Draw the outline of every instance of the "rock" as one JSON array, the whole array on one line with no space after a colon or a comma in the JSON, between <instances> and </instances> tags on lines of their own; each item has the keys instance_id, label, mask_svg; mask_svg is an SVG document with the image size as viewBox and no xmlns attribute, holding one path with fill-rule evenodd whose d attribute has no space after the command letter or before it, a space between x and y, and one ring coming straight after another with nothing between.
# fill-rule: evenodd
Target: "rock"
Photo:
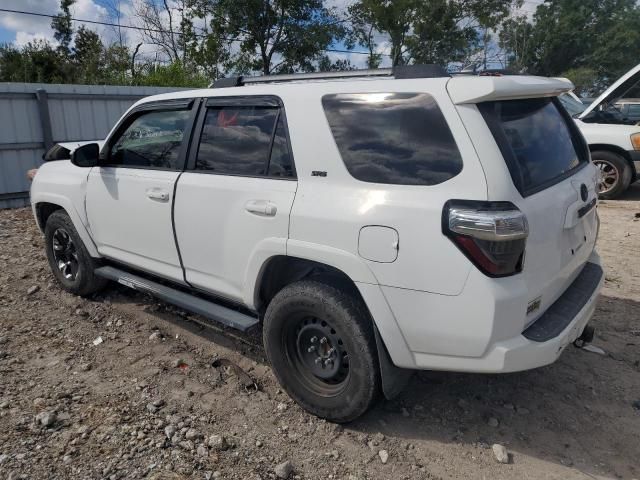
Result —
<instances>
[{"instance_id":1,"label":"rock","mask_svg":"<svg viewBox=\"0 0 640 480\"><path fill-rule=\"evenodd\" d=\"M208 437L207 445L215 451L223 451L229 448L228 442L227 442L225 436L215 434Z\"/></svg>"},{"instance_id":2,"label":"rock","mask_svg":"<svg viewBox=\"0 0 640 480\"><path fill-rule=\"evenodd\" d=\"M187 451L191 451L194 449L194 445L192 441L184 440L186 441L179 442L179 444L178 445L183 449Z\"/></svg>"},{"instance_id":3,"label":"rock","mask_svg":"<svg viewBox=\"0 0 640 480\"><path fill-rule=\"evenodd\" d=\"M208 450L204 445L200 445L197 449L197 455L201 457L207 457L209 454Z\"/></svg>"},{"instance_id":4,"label":"rock","mask_svg":"<svg viewBox=\"0 0 640 480\"><path fill-rule=\"evenodd\" d=\"M387 450L380 450L378 453L378 455L382 463L385 464L387 463L389 456Z\"/></svg>"},{"instance_id":5,"label":"rock","mask_svg":"<svg viewBox=\"0 0 640 480\"><path fill-rule=\"evenodd\" d=\"M282 412L286 411L288 407L286 403L278 403L277 407L276 408L278 412Z\"/></svg>"},{"instance_id":6,"label":"rock","mask_svg":"<svg viewBox=\"0 0 640 480\"><path fill-rule=\"evenodd\" d=\"M6 337L0 337L0 345L3 345L8 343L8 338Z\"/></svg>"},{"instance_id":7,"label":"rock","mask_svg":"<svg viewBox=\"0 0 640 480\"><path fill-rule=\"evenodd\" d=\"M50 427L55 424L56 420L57 420L57 416L55 412L42 412L35 416L35 422L45 427Z\"/></svg>"},{"instance_id":8,"label":"rock","mask_svg":"<svg viewBox=\"0 0 640 480\"><path fill-rule=\"evenodd\" d=\"M159 331L155 331L149 336L149 340L153 342L158 342L162 340L162 336Z\"/></svg>"},{"instance_id":9,"label":"rock","mask_svg":"<svg viewBox=\"0 0 640 480\"><path fill-rule=\"evenodd\" d=\"M94 346L97 346L104 342L101 336L100 336L95 339L94 338L93 342L92 342Z\"/></svg>"},{"instance_id":10,"label":"rock","mask_svg":"<svg viewBox=\"0 0 640 480\"><path fill-rule=\"evenodd\" d=\"M277 478L282 479L287 479L291 474L294 470L292 463L290 461L286 461L279 464L274 468L274 472Z\"/></svg>"},{"instance_id":11,"label":"rock","mask_svg":"<svg viewBox=\"0 0 640 480\"><path fill-rule=\"evenodd\" d=\"M27 295L31 295L39 291L40 289L41 288L37 285L33 285L35 286L31 286L27 291Z\"/></svg>"},{"instance_id":12,"label":"rock","mask_svg":"<svg viewBox=\"0 0 640 480\"><path fill-rule=\"evenodd\" d=\"M492 447L495 459L500 463L504 464L508 464L509 462L509 454L507 450L503 445L499 444L493 444Z\"/></svg>"},{"instance_id":13,"label":"rock","mask_svg":"<svg viewBox=\"0 0 640 480\"><path fill-rule=\"evenodd\" d=\"M75 310L75 314L78 316L84 317L88 317L89 315L89 313L79 308Z\"/></svg>"},{"instance_id":14,"label":"rock","mask_svg":"<svg viewBox=\"0 0 640 480\"><path fill-rule=\"evenodd\" d=\"M508 410L509 410L513 411L515 408L513 404L509 403L504 403L503 407Z\"/></svg>"},{"instance_id":15,"label":"rock","mask_svg":"<svg viewBox=\"0 0 640 480\"><path fill-rule=\"evenodd\" d=\"M9 455L5 454L0 454L0 465L1 465L6 461L9 459Z\"/></svg>"},{"instance_id":16,"label":"rock","mask_svg":"<svg viewBox=\"0 0 640 480\"><path fill-rule=\"evenodd\" d=\"M33 403L34 407L40 408L46 405L46 401L44 398L40 397L39 397L35 399L34 398Z\"/></svg>"},{"instance_id":17,"label":"rock","mask_svg":"<svg viewBox=\"0 0 640 480\"><path fill-rule=\"evenodd\" d=\"M519 415L528 415L530 412L527 408L523 407L518 407L516 410Z\"/></svg>"},{"instance_id":18,"label":"rock","mask_svg":"<svg viewBox=\"0 0 640 480\"><path fill-rule=\"evenodd\" d=\"M410 413L406 408L402 408L401 412L403 417L407 418L410 417Z\"/></svg>"},{"instance_id":19,"label":"rock","mask_svg":"<svg viewBox=\"0 0 640 480\"><path fill-rule=\"evenodd\" d=\"M494 417L490 417L487 422L489 426L494 427L498 427L499 425L499 420Z\"/></svg>"},{"instance_id":20,"label":"rock","mask_svg":"<svg viewBox=\"0 0 640 480\"><path fill-rule=\"evenodd\" d=\"M203 437L202 436L202 435L198 433L195 429L191 428L185 433L185 438L188 440L192 440Z\"/></svg>"},{"instance_id":21,"label":"rock","mask_svg":"<svg viewBox=\"0 0 640 480\"><path fill-rule=\"evenodd\" d=\"M636 410L640 410L640 400L637 400L633 402L632 405Z\"/></svg>"},{"instance_id":22,"label":"rock","mask_svg":"<svg viewBox=\"0 0 640 480\"><path fill-rule=\"evenodd\" d=\"M79 366L80 370L85 372L91 370L92 366L90 363L84 363Z\"/></svg>"},{"instance_id":23,"label":"rock","mask_svg":"<svg viewBox=\"0 0 640 480\"><path fill-rule=\"evenodd\" d=\"M255 442L256 447L260 448L260 447L264 446L263 445L262 441L258 440L256 440L256 444Z\"/></svg>"},{"instance_id":24,"label":"rock","mask_svg":"<svg viewBox=\"0 0 640 480\"><path fill-rule=\"evenodd\" d=\"M165 427L164 432L167 438L170 439L173 437L176 432L176 427L173 425L169 425Z\"/></svg>"},{"instance_id":25,"label":"rock","mask_svg":"<svg viewBox=\"0 0 640 480\"><path fill-rule=\"evenodd\" d=\"M72 459L73 458L69 455L65 455L62 460L64 464L66 464L71 463Z\"/></svg>"},{"instance_id":26,"label":"rock","mask_svg":"<svg viewBox=\"0 0 640 480\"><path fill-rule=\"evenodd\" d=\"M146 405L147 412L148 411L151 413L155 413L161 409L164 405L165 404L164 400L160 399L158 399L151 402Z\"/></svg>"}]
</instances>

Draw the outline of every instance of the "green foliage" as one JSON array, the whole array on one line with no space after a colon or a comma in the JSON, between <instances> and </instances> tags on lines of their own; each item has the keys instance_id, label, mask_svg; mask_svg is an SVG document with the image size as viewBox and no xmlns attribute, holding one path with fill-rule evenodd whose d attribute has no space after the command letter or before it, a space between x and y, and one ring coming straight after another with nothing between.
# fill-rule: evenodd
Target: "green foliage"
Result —
<instances>
[{"instance_id":1,"label":"green foliage","mask_svg":"<svg viewBox=\"0 0 640 480\"><path fill-rule=\"evenodd\" d=\"M287 73L295 71L311 71L315 69L315 63L322 58L323 50L344 35L344 29L333 10L325 7L323 0L193 0L193 4L201 18L210 17L211 34L220 39L238 39L239 51L229 56L226 66L231 70L241 73L259 71L266 75L273 73Z\"/></svg>"},{"instance_id":2,"label":"green foliage","mask_svg":"<svg viewBox=\"0 0 640 480\"><path fill-rule=\"evenodd\" d=\"M504 23L500 38L501 44L507 51L511 66L535 74L547 76L558 76L565 72L575 76L582 89L597 89L611 82L637 64L640 51L640 5L634 0L547 0L536 9L532 23L523 18Z\"/></svg>"},{"instance_id":3,"label":"green foliage","mask_svg":"<svg viewBox=\"0 0 640 480\"><path fill-rule=\"evenodd\" d=\"M181 87L206 88L211 81L203 75L191 72L187 69L178 61L167 65L156 65L152 63L143 64L140 68L140 72L135 78L133 84L141 86L154 86Z\"/></svg>"},{"instance_id":4,"label":"green foliage","mask_svg":"<svg viewBox=\"0 0 640 480\"><path fill-rule=\"evenodd\" d=\"M561 74L562 77L565 77L571 80L575 86L575 93L579 96L590 96L594 95L602 89L598 87L598 73L595 69L586 67L580 67L576 68L570 69Z\"/></svg>"},{"instance_id":5,"label":"green foliage","mask_svg":"<svg viewBox=\"0 0 640 480\"><path fill-rule=\"evenodd\" d=\"M61 54L66 55L70 54L69 46L72 40L73 35L72 16L71 18L70 8L75 2L75 0L61 0L60 5L62 12L54 17L51 22L51 27L54 31L54 37L59 43L58 49Z\"/></svg>"},{"instance_id":6,"label":"green foliage","mask_svg":"<svg viewBox=\"0 0 640 480\"><path fill-rule=\"evenodd\" d=\"M353 27L350 37L351 43L366 46L370 51L369 63L375 65L379 64L379 57L374 59L376 32L388 36L392 65L398 65L409 63L435 63L444 65L465 60L480 49L487 47L491 39L489 30L496 28L509 13L511 8L521 4L523 0L393 0L360 0L349 7L349 13Z\"/></svg>"}]
</instances>

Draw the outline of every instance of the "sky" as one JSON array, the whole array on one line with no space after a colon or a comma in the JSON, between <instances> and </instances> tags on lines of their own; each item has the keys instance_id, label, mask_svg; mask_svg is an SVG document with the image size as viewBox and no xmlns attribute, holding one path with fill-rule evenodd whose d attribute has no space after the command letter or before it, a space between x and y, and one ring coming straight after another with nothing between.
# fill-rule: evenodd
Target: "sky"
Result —
<instances>
[{"instance_id":1,"label":"sky","mask_svg":"<svg viewBox=\"0 0 640 480\"><path fill-rule=\"evenodd\" d=\"M13 43L19 47L35 39L43 39L55 43L50 25L52 19L14 13L0 12L0 43ZM105 22L114 22L111 14L114 10L110 6L119 5L122 13L121 24L126 25L136 25L133 17L134 3L139 0L77 0L70 9L74 18ZM48 14L53 15L59 12L59 0L0 0L0 8ZM86 25L93 30L98 32L106 43L111 43L117 39L117 28L95 25ZM349 59L354 66L365 67L366 55L356 54L345 54L331 53L330 57L334 60L339 59ZM535 7L544 0L525 0L520 13L531 15ZM343 10L356 0L328 0L326 4ZM126 39L129 44L137 44L141 36L140 32L133 30L125 30ZM155 55L155 47L146 44L141 51L142 55L150 56ZM388 44L382 37L379 42L379 52L388 53ZM389 62L388 57L383 57L383 67ZM74 28L78 29L82 22L74 22ZM334 45L338 49L343 49L344 45Z\"/></svg>"}]
</instances>

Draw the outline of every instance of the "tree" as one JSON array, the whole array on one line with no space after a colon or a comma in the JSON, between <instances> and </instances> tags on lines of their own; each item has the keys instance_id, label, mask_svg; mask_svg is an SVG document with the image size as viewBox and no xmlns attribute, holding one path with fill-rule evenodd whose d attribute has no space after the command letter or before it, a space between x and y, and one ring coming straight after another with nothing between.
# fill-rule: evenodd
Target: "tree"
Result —
<instances>
[{"instance_id":1,"label":"tree","mask_svg":"<svg viewBox=\"0 0 640 480\"><path fill-rule=\"evenodd\" d=\"M73 30L72 19L70 11L70 7L75 3L75 0L60 0L60 8L63 12L56 15L51 22L51 27L54 31L54 38L59 43L58 50L62 55L68 56L70 53L70 46L73 36Z\"/></svg>"},{"instance_id":2,"label":"tree","mask_svg":"<svg viewBox=\"0 0 640 480\"><path fill-rule=\"evenodd\" d=\"M76 82L87 84L95 84L100 83L102 79L104 48L99 36L96 32L90 30L83 25L79 29L75 37L75 44L73 48L73 59L76 70Z\"/></svg>"},{"instance_id":3,"label":"tree","mask_svg":"<svg viewBox=\"0 0 640 480\"><path fill-rule=\"evenodd\" d=\"M374 53L376 45L374 31L389 36L392 65L401 65L407 62L406 53L407 39L418 9L422 2L418 0L398 0L394 1L380 0L361 0L349 7L348 11L358 38L369 50L369 63L373 68L379 64L379 58Z\"/></svg>"},{"instance_id":4,"label":"tree","mask_svg":"<svg viewBox=\"0 0 640 480\"><path fill-rule=\"evenodd\" d=\"M239 73L259 71L265 74L292 72L297 70L310 71L315 70L315 64L321 59L323 51L336 40L344 36L344 29L334 10L325 7L322 0L194 0L200 14L211 18L210 27L215 36L238 44L240 50L230 59L229 67Z\"/></svg>"},{"instance_id":5,"label":"tree","mask_svg":"<svg viewBox=\"0 0 640 480\"><path fill-rule=\"evenodd\" d=\"M476 50L483 53L482 63L486 66L488 62L487 52L492 44L493 31L509 13L512 7L522 4L522 0L394 0L360 0L348 8L352 26L354 42L367 47L369 51L369 65L379 65L379 58L374 57L381 35L387 37L390 44L390 54L392 65L399 65L409 63L437 63L445 66L453 62L466 61Z\"/></svg>"},{"instance_id":6,"label":"tree","mask_svg":"<svg viewBox=\"0 0 640 480\"><path fill-rule=\"evenodd\" d=\"M135 3L135 14L141 25L144 37L147 43L154 45L160 48L170 62L180 61L185 62L185 41L183 29L185 25L186 0L182 0L176 9L173 4L170 5L168 0L141 0Z\"/></svg>"},{"instance_id":7,"label":"tree","mask_svg":"<svg viewBox=\"0 0 640 480\"><path fill-rule=\"evenodd\" d=\"M640 51L640 31L636 28L640 21L640 6L633 0L548 0L537 8L529 26L525 18L505 23L506 29L500 38L508 50L514 51L516 45L520 53L509 56L519 66L526 68L529 73L547 76L565 76L566 72L580 73L578 77L584 79L588 70L595 72L596 84L609 83L635 65Z\"/></svg>"}]
</instances>

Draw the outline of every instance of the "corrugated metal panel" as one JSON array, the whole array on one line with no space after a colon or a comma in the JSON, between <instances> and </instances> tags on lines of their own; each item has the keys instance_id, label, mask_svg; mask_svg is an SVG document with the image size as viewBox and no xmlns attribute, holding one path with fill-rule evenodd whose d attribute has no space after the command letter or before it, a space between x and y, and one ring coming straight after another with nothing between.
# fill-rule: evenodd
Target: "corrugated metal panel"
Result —
<instances>
[{"instance_id":1,"label":"corrugated metal panel","mask_svg":"<svg viewBox=\"0 0 640 480\"><path fill-rule=\"evenodd\" d=\"M37 89L44 89L47 93L52 136L54 142L103 139L123 113L138 99L147 96L179 90L175 88L151 87L106 86L8 83L0 83L0 208L10 208L28 205L28 198L14 198L29 190L29 182L26 177L26 170L40 166L45 149L42 125L36 93Z\"/></svg>"}]
</instances>

